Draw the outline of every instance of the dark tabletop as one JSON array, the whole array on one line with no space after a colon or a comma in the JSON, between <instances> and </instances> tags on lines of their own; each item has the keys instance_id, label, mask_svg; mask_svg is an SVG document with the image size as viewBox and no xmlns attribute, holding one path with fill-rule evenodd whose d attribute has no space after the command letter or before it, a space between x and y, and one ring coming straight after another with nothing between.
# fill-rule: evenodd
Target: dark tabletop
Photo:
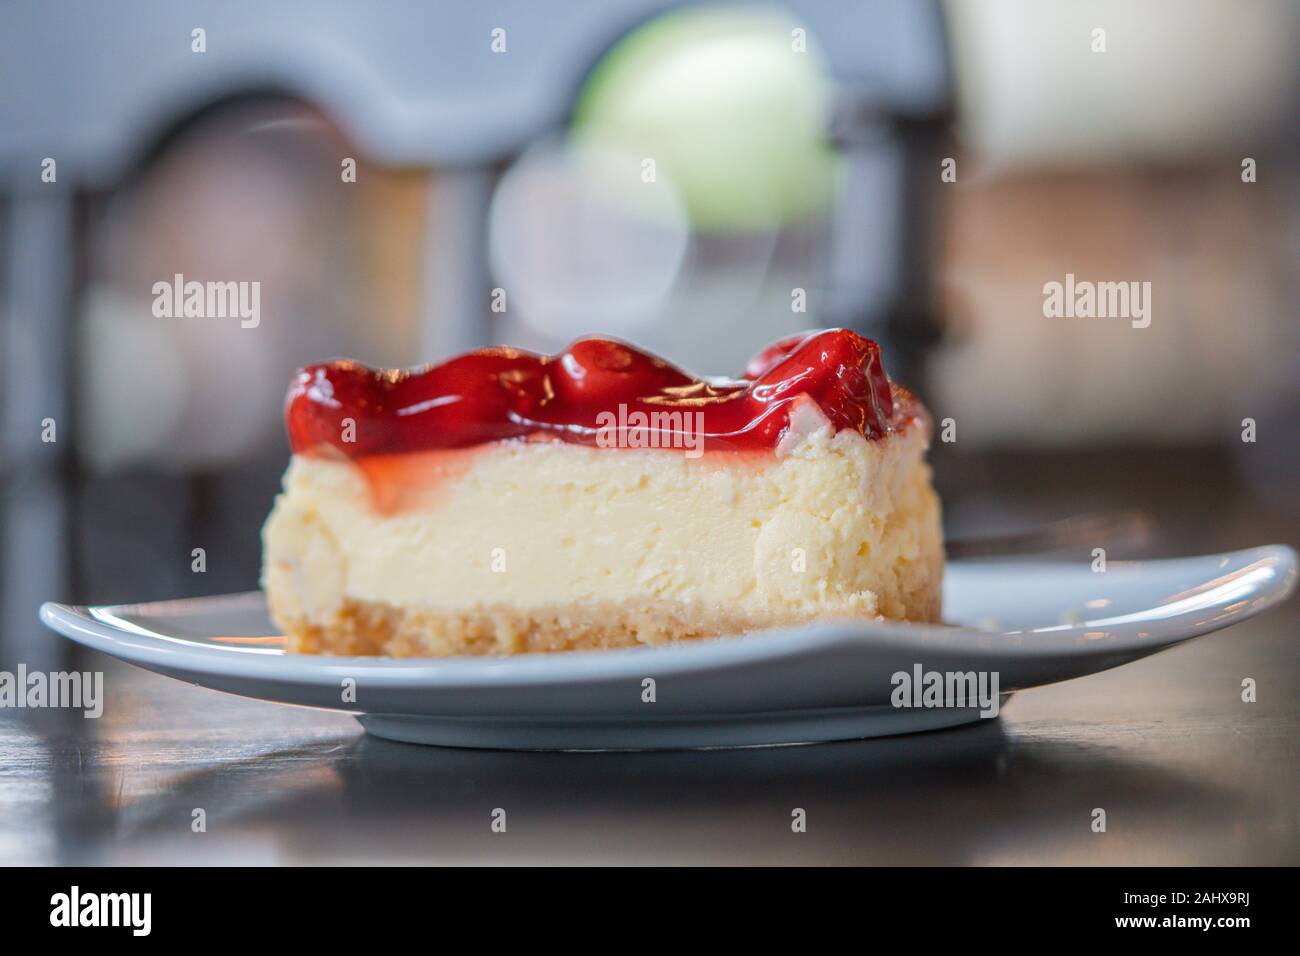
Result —
<instances>
[{"instance_id":1,"label":"dark tabletop","mask_svg":"<svg viewBox=\"0 0 1300 956\"><path fill-rule=\"evenodd\" d=\"M64 711L0 711L0 863L561 862L1083 864L1294 864L1300 861L1300 676L1295 643L1300 606L1295 599L1263 617L1106 673L1016 694L997 720L942 732L837 744L673 753L517 753L426 748L366 738L351 717L224 696L90 656L79 664L106 669L106 712L97 721ZM1237 485L1212 525L1191 526L1214 488L1183 493L1173 477L1129 495L1125 505L1147 506L1167 532L1150 547L1175 554L1290 540L1288 518ZM1011 493L1006 499L973 499L950 515L950 524L976 526L961 514L1050 516L1050 507L997 470L968 478ZM807 810L807 832L791 832L791 810ZM1257 703L1240 699L1245 676L1258 681ZM491 831L495 808L507 811L506 833ZM1094 808L1106 810L1106 833L1091 830ZM191 829L196 808L206 815L206 833ZM1068 489L1068 474L1049 479Z\"/></svg>"}]
</instances>

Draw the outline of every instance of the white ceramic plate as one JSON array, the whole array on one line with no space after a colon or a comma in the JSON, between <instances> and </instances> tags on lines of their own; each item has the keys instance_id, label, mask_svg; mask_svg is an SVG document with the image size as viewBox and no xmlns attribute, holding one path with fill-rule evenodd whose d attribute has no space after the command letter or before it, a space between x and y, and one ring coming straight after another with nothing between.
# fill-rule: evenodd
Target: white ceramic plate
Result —
<instances>
[{"instance_id":1,"label":"white ceramic plate","mask_svg":"<svg viewBox=\"0 0 1300 956\"><path fill-rule=\"evenodd\" d=\"M411 742L467 747L573 749L731 746L849 739L945 727L980 719L977 707L896 708L890 704L897 672L997 672L1001 694L1105 670L1244 620L1284 600L1296 586L1296 553L1286 546L1269 546L1232 553L1161 561L1110 564L1105 573L1094 573L1088 564L993 561L950 564L945 581L945 617L958 626L845 622L652 648L493 658L413 659L351 658L285 654L259 593L126 606L88 607L46 603L39 614L48 626L81 644L160 673L212 689L274 701L354 712L370 734ZM646 678L654 679L654 703L643 701ZM344 702L343 686L355 681L355 702Z\"/></svg>"}]
</instances>

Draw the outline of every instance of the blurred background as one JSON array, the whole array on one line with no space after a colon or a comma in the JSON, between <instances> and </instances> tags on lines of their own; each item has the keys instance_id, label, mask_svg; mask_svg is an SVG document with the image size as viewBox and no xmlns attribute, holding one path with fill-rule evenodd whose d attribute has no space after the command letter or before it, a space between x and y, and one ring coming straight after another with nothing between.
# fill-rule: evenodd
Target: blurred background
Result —
<instances>
[{"instance_id":1,"label":"blurred background","mask_svg":"<svg viewBox=\"0 0 1300 956\"><path fill-rule=\"evenodd\" d=\"M406 367L493 342L550 351L596 331L634 340L701 374L735 374L762 344L801 328L847 325L881 341L890 375L919 391L955 437L932 453L950 535L1008 530L1091 510L1143 509L1155 533L1118 557L1300 541L1297 90L1300 6L1289 0L1091 0L1087 2L875 0L688 4L648 0L464 3L25 2L0 7L0 609L0 660L54 653L34 618L39 601L131 602L256 588L260 529L286 460L281 397L296 366L337 355ZM1078 280L1151 282L1151 321L1044 317L1044 285ZM260 320L157 317L153 285L183 279L260 283Z\"/></svg>"}]
</instances>

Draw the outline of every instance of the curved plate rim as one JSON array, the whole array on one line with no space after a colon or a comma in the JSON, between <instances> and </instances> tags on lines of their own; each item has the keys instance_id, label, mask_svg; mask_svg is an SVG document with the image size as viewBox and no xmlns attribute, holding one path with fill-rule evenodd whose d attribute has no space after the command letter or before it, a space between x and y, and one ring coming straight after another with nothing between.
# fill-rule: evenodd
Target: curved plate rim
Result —
<instances>
[{"instance_id":1,"label":"curved plate rim","mask_svg":"<svg viewBox=\"0 0 1300 956\"><path fill-rule=\"evenodd\" d=\"M94 607L47 602L40 607L40 619L53 630L81 644L138 665L178 672L311 685L336 682L340 676L363 678L383 687L456 687L551 686L590 681L703 672L851 646L936 652L957 649L974 659L1013 655L1029 658L1080 657L1153 651L1236 624L1284 601L1296 588L1297 553L1286 545L1269 545L1232 552L1159 561L1111 562L1113 571L1138 573L1151 564L1216 560L1234 569L1179 600L1132 614L1028 629L996 631L965 627L884 622L837 622L662 646L499 658L404 659L291 655L241 647L219 647L151 634L124 621L109 623L120 615L153 607L259 600L260 592L144 604ZM1137 636L1155 622L1159 629ZM1060 569L1059 563L1034 566ZM995 567L985 561L971 566Z\"/></svg>"}]
</instances>

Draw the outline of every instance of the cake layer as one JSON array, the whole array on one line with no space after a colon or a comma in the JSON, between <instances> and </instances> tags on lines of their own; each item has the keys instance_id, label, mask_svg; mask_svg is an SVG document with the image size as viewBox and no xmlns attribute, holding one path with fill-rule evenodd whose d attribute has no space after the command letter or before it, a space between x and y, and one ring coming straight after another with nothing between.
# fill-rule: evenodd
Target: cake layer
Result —
<instances>
[{"instance_id":1,"label":"cake layer","mask_svg":"<svg viewBox=\"0 0 1300 956\"><path fill-rule=\"evenodd\" d=\"M264 533L264 580L274 617L301 649L343 653L428 654L495 653L651 644L841 616L938 620L942 567L939 510L923 457L929 433L923 416L878 440L832 426L814 405L798 402L776 453L707 452L696 458L668 449L603 449L554 441L510 441L459 449L348 459L296 454Z\"/></svg>"}]
</instances>

